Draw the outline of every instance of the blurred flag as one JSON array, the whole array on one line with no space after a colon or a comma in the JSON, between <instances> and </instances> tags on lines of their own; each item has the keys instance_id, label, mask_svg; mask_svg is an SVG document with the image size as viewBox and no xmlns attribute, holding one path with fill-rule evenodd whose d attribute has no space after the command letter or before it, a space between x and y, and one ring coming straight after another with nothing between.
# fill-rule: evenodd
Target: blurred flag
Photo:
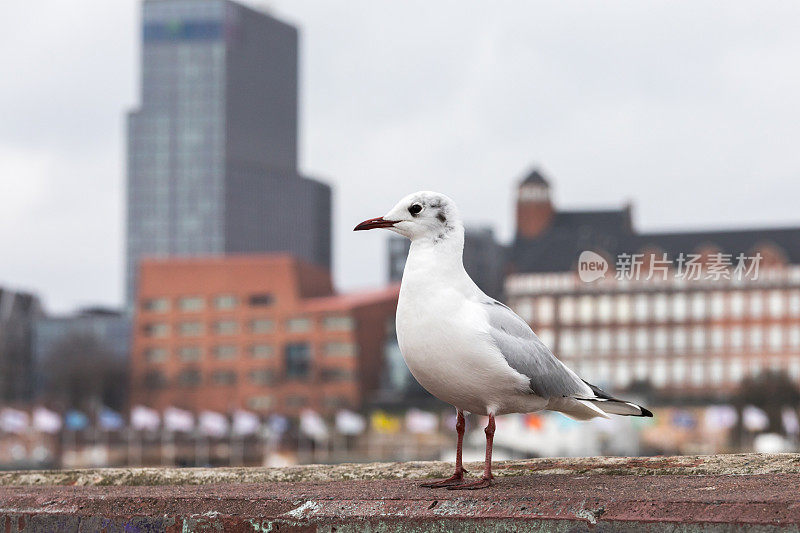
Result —
<instances>
[{"instance_id":1,"label":"blurred flag","mask_svg":"<svg viewBox=\"0 0 800 533\"><path fill-rule=\"evenodd\" d=\"M267 424L268 428L270 432L273 436L280 436L288 430L289 424L288 420L284 415L274 414L269 417Z\"/></svg>"},{"instance_id":2,"label":"blurred flag","mask_svg":"<svg viewBox=\"0 0 800 533\"><path fill-rule=\"evenodd\" d=\"M138 430L156 431L159 426L160 418L158 412L145 406L137 405L132 408L130 418L130 422L133 429Z\"/></svg>"},{"instance_id":3,"label":"blurred flag","mask_svg":"<svg viewBox=\"0 0 800 533\"><path fill-rule=\"evenodd\" d=\"M537 431L543 427L544 423L543 419L541 416L534 414L525 414L524 417L524 424L527 429Z\"/></svg>"},{"instance_id":4,"label":"blurred flag","mask_svg":"<svg viewBox=\"0 0 800 533\"><path fill-rule=\"evenodd\" d=\"M800 434L800 422L798 419L797 413L795 409L789 407L785 407L782 411L782 422L785 430L787 434L791 435L795 435Z\"/></svg>"},{"instance_id":5,"label":"blurred flag","mask_svg":"<svg viewBox=\"0 0 800 533\"><path fill-rule=\"evenodd\" d=\"M35 430L40 432L54 434L59 432L62 426L62 421L59 414L44 407L36 407L33 412L33 419L32 423Z\"/></svg>"},{"instance_id":6,"label":"blurred flag","mask_svg":"<svg viewBox=\"0 0 800 533\"><path fill-rule=\"evenodd\" d=\"M318 413L310 409L305 409L301 412L300 419L300 430L302 434L314 440L325 440L328 436L328 430L324 421Z\"/></svg>"},{"instance_id":7,"label":"blurred flag","mask_svg":"<svg viewBox=\"0 0 800 533\"><path fill-rule=\"evenodd\" d=\"M714 430L722 430L729 429L735 426L738 420L738 414L735 408L730 405L713 405L706 408L704 415L704 425L708 428Z\"/></svg>"},{"instance_id":8,"label":"blurred flag","mask_svg":"<svg viewBox=\"0 0 800 533\"><path fill-rule=\"evenodd\" d=\"M672 423L675 427L687 429L693 429L696 425L696 420L694 415L690 411L682 409L676 409L672 414Z\"/></svg>"},{"instance_id":9,"label":"blurred flag","mask_svg":"<svg viewBox=\"0 0 800 533\"><path fill-rule=\"evenodd\" d=\"M435 414L417 409L413 408L407 411L405 419L406 428L412 433L418 434L431 433L437 430L438 422L438 418Z\"/></svg>"},{"instance_id":10,"label":"blurred flag","mask_svg":"<svg viewBox=\"0 0 800 533\"><path fill-rule=\"evenodd\" d=\"M397 433L401 428L401 421L399 417L389 415L382 411L374 411L370 418L370 424L372 429L378 433L391 434Z\"/></svg>"},{"instance_id":11,"label":"blurred flag","mask_svg":"<svg viewBox=\"0 0 800 533\"><path fill-rule=\"evenodd\" d=\"M234 435L241 436L256 434L260 426L260 418L254 413L243 410L236 410L233 415L233 421L232 426Z\"/></svg>"},{"instance_id":12,"label":"blurred flag","mask_svg":"<svg viewBox=\"0 0 800 533\"><path fill-rule=\"evenodd\" d=\"M83 412L76 410L70 410L65 414L64 423L66 429L73 431L79 431L85 429L89 424L88 417Z\"/></svg>"},{"instance_id":13,"label":"blurred flag","mask_svg":"<svg viewBox=\"0 0 800 533\"><path fill-rule=\"evenodd\" d=\"M194 418L191 412L171 406L164 409L163 418L164 426L166 430L174 432L191 432L194 428Z\"/></svg>"},{"instance_id":14,"label":"blurred flag","mask_svg":"<svg viewBox=\"0 0 800 533\"><path fill-rule=\"evenodd\" d=\"M124 421L121 415L115 411L107 407L103 407L98 416L98 424L101 429L107 431L113 431L118 430L124 427Z\"/></svg>"},{"instance_id":15,"label":"blurred flag","mask_svg":"<svg viewBox=\"0 0 800 533\"><path fill-rule=\"evenodd\" d=\"M225 436L228 432L229 426L227 417L223 414L211 411L202 411L199 416L198 425L199 431L204 435L219 438Z\"/></svg>"},{"instance_id":16,"label":"blurred flag","mask_svg":"<svg viewBox=\"0 0 800 533\"><path fill-rule=\"evenodd\" d=\"M765 430L769 424L769 420L767 414L761 409L752 405L748 405L744 407L742 415L742 422L744 427L749 431L753 432Z\"/></svg>"},{"instance_id":17,"label":"blurred flag","mask_svg":"<svg viewBox=\"0 0 800 533\"><path fill-rule=\"evenodd\" d=\"M335 423L336 431L341 434L346 435L358 435L364 432L366 428L366 421L364 417L357 413L345 409L339 411L336 415Z\"/></svg>"},{"instance_id":18,"label":"blurred flag","mask_svg":"<svg viewBox=\"0 0 800 533\"><path fill-rule=\"evenodd\" d=\"M27 412L11 408L5 408L0 411L0 430L9 433L23 433L28 429L30 422L30 418Z\"/></svg>"}]
</instances>

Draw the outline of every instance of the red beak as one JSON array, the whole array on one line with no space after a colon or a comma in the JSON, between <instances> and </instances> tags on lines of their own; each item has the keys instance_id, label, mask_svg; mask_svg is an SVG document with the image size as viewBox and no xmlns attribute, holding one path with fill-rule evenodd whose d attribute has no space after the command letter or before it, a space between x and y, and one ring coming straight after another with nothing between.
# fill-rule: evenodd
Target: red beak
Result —
<instances>
[{"instance_id":1,"label":"red beak","mask_svg":"<svg viewBox=\"0 0 800 533\"><path fill-rule=\"evenodd\" d=\"M381 217L376 217L378 218L369 219L357 225L354 229L354 231L369 230L371 229L393 227L396 221L392 221L386 220Z\"/></svg>"}]
</instances>

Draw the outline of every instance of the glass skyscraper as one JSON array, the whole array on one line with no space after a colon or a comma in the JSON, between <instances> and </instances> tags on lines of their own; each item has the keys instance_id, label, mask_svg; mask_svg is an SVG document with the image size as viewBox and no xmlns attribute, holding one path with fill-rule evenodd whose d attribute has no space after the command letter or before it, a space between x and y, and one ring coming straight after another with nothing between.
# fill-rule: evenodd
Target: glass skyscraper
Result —
<instances>
[{"instance_id":1,"label":"glass skyscraper","mask_svg":"<svg viewBox=\"0 0 800 533\"><path fill-rule=\"evenodd\" d=\"M128 115L127 237L126 295L129 305L134 300L137 264L141 257L201 255L285 251L315 264L330 267L330 188L297 172L297 29L268 15L227 0L144 0L142 18L141 106Z\"/></svg>"}]
</instances>

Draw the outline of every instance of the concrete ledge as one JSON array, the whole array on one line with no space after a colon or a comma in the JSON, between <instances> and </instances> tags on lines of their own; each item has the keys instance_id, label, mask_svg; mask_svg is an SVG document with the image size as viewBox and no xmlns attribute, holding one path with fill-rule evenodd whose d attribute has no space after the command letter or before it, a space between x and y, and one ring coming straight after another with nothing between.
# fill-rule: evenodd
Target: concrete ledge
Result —
<instances>
[{"instance_id":1,"label":"concrete ledge","mask_svg":"<svg viewBox=\"0 0 800 533\"><path fill-rule=\"evenodd\" d=\"M472 492L418 488L417 479L449 475L452 466L446 463L402 463L328 466L320 465L275 469L118 469L54 472L0 472L0 531L201 531L474 531L477 526L499 531L516 530L565 531L755 531L800 530L800 454L632 458L541 459L498 463L496 485L490 489ZM480 465L467 465L471 471L480 472Z\"/></svg>"}]
</instances>

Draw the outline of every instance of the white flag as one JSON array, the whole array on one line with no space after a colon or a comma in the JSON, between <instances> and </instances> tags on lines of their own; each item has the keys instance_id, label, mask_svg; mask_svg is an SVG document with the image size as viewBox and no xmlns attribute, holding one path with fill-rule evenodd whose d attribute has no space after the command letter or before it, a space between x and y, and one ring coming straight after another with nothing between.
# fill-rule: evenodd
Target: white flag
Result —
<instances>
[{"instance_id":1,"label":"white flag","mask_svg":"<svg viewBox=\"0 0 800 533\"><path fill-rule=\"evenodd\" d=\"M59 432L62 426L62 420L59 414L44 407L36 407L33 412L32 423L35 430L40 432L54 434Z\"/></svg>"},{"instance_id":2,"label":"white flag","mask_svg":"<svg viewBox=\"0 0 800 533\"><path fill-rule=\"evenodd\" d=\"M134 430L139 430L156 431L159 426L160 418L158 412L145 406L138 405L131 408L130 423Z\"/></svg>"},{"instance_id":3,"label":"white flag","mask_svg":"<svg viewBox=\"0 0 800 533\"><path fill-rule=\"evenodd\" d=\"M748 431L755 432L765 430L769 424L769 420L767 414L761 409L752 405L748 405L743 408L742 419L743 425Z\"/></svg>"},{"instance_id":4,"label":"white flag","mask_svg":"<svg viewBox=\"0 0 800 533\"><path fill-rule=\"evenodd\" d=\"M310 409L305 409L301 412L300 419L300 430L305 436L318 441L327 439L328 435L328 430L323 419L322 419L318 413Z\"/></svg>"},{"instance_id":5,"label":"white flag","mask_svg":"<svg viewBox=\"0 0 800 533\"><path fill-rule=\"evenodd\" d=\"M233 415L233 433L239 436L251 435L256 433L260 426L260 419L256 414L243 410L236 410Z\"/></svg>"},{"instance_id":6,"label":"white flag","mask_svg":"<svg viewBox=\"0 0 800 533\"><path fill-rule=\"evenodd\" d=\"M27 412L11 408L5 408L0 411L0 430L9 433L23 433L29 428L30 418Z\"/></svg>"},{"instance_id":7,"label":"white flag","mask_svg":"<svg viewBox=\"0 0 800 533\"><path fill-rule=\"evenodd\" d=\"M782 420L785 431L790 435L796 435L800 433L800 422L798 419L797 412L793 408L789 407L785 407L782 411Z\"/></svg>"},{"instance_id":8,"label":"white flag","mask_svg":"<svg viewBox=\"0 0 800 533\"><path fill-rule=\"evenodd\" d=\"M410 409L406 415L406 426L409 431L416 434L432 433L437 429L438 423L438 418L435 414L417 409Z\"/></svg>"},{"instance_id":9,"label":"white flag","mask_svg":"<svg viewBox=\"0 0 800 533\"><path fill-rule=\"evenodd\" d=\"M358 435L364 432L366 425L366 421L364 417L357 413L345 409L339 411L336 415L335 426L338 433L345 435Z\"/></svg>"},{"instance_id":10,"label":"white flag","mask_svg":"<svg viewBox=\"0 0 800 533\"><path fill-rule=\"evenodd\" d=\"M199 416L198 425L201 433L207 436L220 438L226 435L228 431L228 420L223 414L211 411L202 411Z\"/></svg>"},{"instance_id":11,"label":"white flag","mask_svg":"<svg viewBox=\"0 0 800 533\"><path fill-rule=\"evenodd\" d=\"M713 430L729 429L735 426L738 419L738 415L736 409L730 405L711 405L706 408L704 418L706 427Z\"/></svg>"},{"instance_id":12,"label":"white flag","mask_svg":"<svg viewBox=\"0 0 800 533\"><path fill-rule=\"evenodd\" d=\"M163 420L165 429L174 432L191 432L194 427L194 418L191 412L174 407L167 407L163 414Z\"/></svg>"}]
</instances>

